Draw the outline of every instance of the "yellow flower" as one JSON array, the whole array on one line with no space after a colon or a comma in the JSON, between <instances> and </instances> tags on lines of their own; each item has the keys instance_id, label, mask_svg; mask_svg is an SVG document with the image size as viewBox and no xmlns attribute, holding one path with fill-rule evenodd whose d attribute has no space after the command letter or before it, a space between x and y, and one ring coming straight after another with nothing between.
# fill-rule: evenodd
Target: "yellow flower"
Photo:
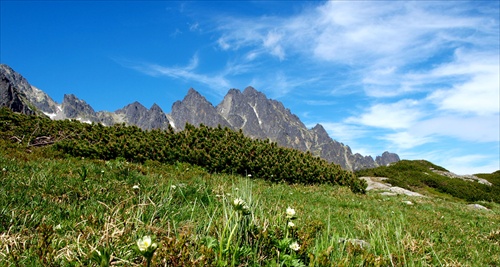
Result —
<instances>
[{"instance_id":1,"label":"yellow flower","mask_svg":"<svg viewBox=\"0 0 500 267\"><path fill-rule=\"evenodd\" d=\"M289 219L291 219L295 217L296 213L294 209L289 207L286 210L286 217Z\"/></svg>"},{"instance_id":2,"label":"yellow flower","mask_svg":"<svg viewBox=\"0 0 500 267\"><path fill-rule=\"evenodd\" d=\"M138 247L141 252L147 251L152 245L152 241L150 236L144 236L143 238L138 240L137 243Z\"/></svg>"},{"instance_id":3,"label":"yellow flower","mask_svg":"<svg viewBox=\"0 0 500 267\"><path fill-rule=\"evenodd\" d=\"M289 248L295 251L298 251L300 249L300 245L296 242L292 242L294 243L290 244Z\"/></svg>"}]
</instances>

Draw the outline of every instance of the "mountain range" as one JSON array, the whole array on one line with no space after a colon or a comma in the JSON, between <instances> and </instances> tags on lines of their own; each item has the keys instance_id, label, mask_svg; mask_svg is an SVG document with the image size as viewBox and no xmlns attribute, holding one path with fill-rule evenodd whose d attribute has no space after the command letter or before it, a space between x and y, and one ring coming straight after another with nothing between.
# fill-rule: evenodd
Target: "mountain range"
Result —
<instances>
[{"instance_id":1,"label":"mountain range","mask_svg":"<svg viewBox=\"0 0 500 267\"><path fill-rule=\"evenodd\" d=\"M322 125L318 124L309 130L302 121L280 102L275 100L269 99L262 93L252 87L248 87L244 90L230 89L221 102L216 106L212 105L208 100L195 90L191 88L183 100L174 102L170 114L166 114L158 105L154 104L148 109L138 102L131 103L120 109L113 112L105 111L95 111L88 103L72 94L65 94L62 103L57 103L46 93L32 85L21 75L5 64L0 64L0 106L6 106L16 112L32 115L44 115L56 120L65 119L75 119L89 123L100 123L108 126L119 123L137 126L145 130L156 129L166 129L170 127L177 131L183 130L187 122L197 127L201 124L212 127L227 127L234 130L240 130L248 137L262 139L268 139L282 146L309 152L326 160L340 165L344 169L353 171L387 165L400 160L398 154L386 152L374 159L370 156L364 156L358 153L352 153L350 147L331 138Z\"/></svg>"}]
</instances>

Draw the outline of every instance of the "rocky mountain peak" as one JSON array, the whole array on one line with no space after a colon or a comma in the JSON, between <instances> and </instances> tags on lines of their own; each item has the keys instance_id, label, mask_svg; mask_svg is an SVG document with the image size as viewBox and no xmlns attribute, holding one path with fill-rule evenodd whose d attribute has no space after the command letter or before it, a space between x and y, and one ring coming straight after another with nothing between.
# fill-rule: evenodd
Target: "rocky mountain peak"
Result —
<instances>
[{"instance_id":1,"label":"rocky mountain peak","mask_svg":"<svg viewBox=\"0 0 500 267\"><path fill-rule=\"evenodd\" d=\"M194 104L199 103L212 105L212 104L208 102L204 96L203 96L197 91L193 88L190 88L188 91L187 95L184 98L182 102L185 104L193 105Z\"/></svg>"},{"instance_id":2,"label":"rocky mountain peak","mask_svg":"<svg viewBox=\"0 0 500 267\"><path fill-rule=\"evenodd\" d=\"M141 128L146 129L167 129L169 124L169 121L166 115L160 107L155 103L151 106L151 107L148 112L148 119L144 121L148 122L141 127Z\"/></svg>"},{"instance_id":3,"label":"rocky mountain peak","mask_svg":"<svg viewBox=\"0 0 500 267\"><path fill-rule=\"evenodd\" d=\"M80 120L84 122L99 122L96 113L92 107L87 103L85 101L78 98L72 94L65 94L63 99L62 106L62 111L65 118L74 118Z\"/></svg>"},{"instance_id":4,"label":"rocky mountain peak","mask_svg":"<svg viewBox=\"0 0 500 267\"><path fill-rule=\"evenodd\" d=\"M9 83L13 90L15 88L18 93L22 93L23 97L39 110L38 112L42 112L47 115L52 117L56 115L59 111L57 103L44 92L41 90L31 85L22 75L15 71L6 64L0 64L0 78L4 80L4 88L7 88ZM33 108L25 107L26 112L37 113Z\"/></svg>"},{"instance_id":5,"label":"rocky mountain peak","mask_svg":"<svg viewBox=\"0 0 500 267\"><path fill-rule=\"evenodd\" d=\"M257 91L256 89L251 86L249 86L244 89L243 94L244 95L248 97L257 96L266 96L261 92Z\"/></svg>"},{"instance_id":6,"label":"rocky mountain peak","mask_svg":"<svg viewBox=\"0 0 500 267\"><path fill-rule=\"evenodd\" d=\"M278 144L302 150L306 150L310 147L310 143L306 137L308 135L308 131L301 121L279 102L268 98L262 93L256 90L252 87L247 87L242 94L239 90L233 89L230 90L221 103L217 106L217 110L229 123L233 129L240 129L247 135L253 138L265 139L269 139L278 143Z\"/></svg>"},{"instance_id":7,"label":"rocky mountain peak","mask_svg":"<svg viewBox=\"0 0 500 267\"><path fill-rule=\"evenodd\" d=\"M377 156L375 162L380 166L386 166L392 163L400 161L400 159L398 155L394 153L391 153L387 151L385 151L381 156Z\"/></svg>"},{"instance_id":8,"label":"rocky mountain peak","mask_svg":"<svg viewBox=\"0 0 500 267\"><path fill-rule=\"evenodd\" d=\"M146 107L145 107L140 103L136 101L132 103L127 105L121 109L117 110L115 113L119 114L123 114L129 124L135 125L139 125L140 124L142 119L146 116L148 111Z\"/></svg>"},{"instance_id":9,"label":"rocky mountain peak","mask_svg":"<svg viewBox=\"0 0 500 267\"><path fill-rule=\"evenodd\" d=\"M18 112L29 115L35 115L36 111L31 108L28 100L27 99L26 95L12 84L9 81L6 77L0 77L0 107L7 107L14 111L14 112Z\"/></svg>"},{"instance_id":10,"label":"rocky mountain peak","mask_svg":"<svg viewBox=\"0 0 500 267\"><path fill-rule=\"evenodd\" d=\"M207 126L214 127L220 125L223 127L229 126L226 120L217 112L216 108L194 89L190 87L188 93L182 101L177 101L173 104L170 116L176 129L180 130L184 129L186 123L196 126L203 124Z\"/></svg>"},{"instance_id":11,"label":"rocky mountain peak","mask_svg":"<svg viewBox=\"0 0 500 267\"><path fill-rule=\"evenodd\" d=\"M322 143L328 142L330 138L327 132L321 124L316 124L311 130L316 137L317 142Z\"/></svg>"},{"instance_id":12,"label":"rocky mountain peak","mask_svg":"<svg viewBox=\"0 0 500 267\"><path fill-rule=\"evenodd\" d=\"M160 106L159 106L155 103L150 107L150 111L155 113L159 112L163 112L163 111Z\"/></svg>"},{"instance_id":13,"label":"rocky mountain peak","mask_svg":"<svg viewBox=\"0 0 500 267\"><path fill-rule=\"evenodd\" d=\"M130 125L135 125L145 130L156 129L167 129L169 122L166 115L160 107L156 103L152 105L149 110L139 102L136 101L118 110L114 113L117 114L122 115L122 121Z\"/></svg>"}]
</instances>

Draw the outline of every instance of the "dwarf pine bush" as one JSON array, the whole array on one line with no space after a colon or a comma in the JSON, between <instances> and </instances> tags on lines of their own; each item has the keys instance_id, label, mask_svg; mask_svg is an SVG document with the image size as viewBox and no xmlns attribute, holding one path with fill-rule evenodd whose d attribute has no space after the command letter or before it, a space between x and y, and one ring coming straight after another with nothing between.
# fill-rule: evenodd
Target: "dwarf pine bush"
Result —
<instances>
[{"instance_id":1,"label":"dwarf pine bush","mask_svg":"<svg viewBox=\"0 0 500 267\"><path fill-rule=\"evenodd\" d=\"M75 121L55 121L45 118L15 114L6 109L0 109L0 115L2 136L7 139L16 136L30 136L22 139L23 145L30 146L37 137L48 136L53 140L53 149L74 157L80 157L107 160L121 158L131 162L143 163L148 160L152 160L170 164L177 162L184 162L202 167L212 173L221 173L246 175L250 173L255 177L276 182L311 184L316 183L326 183L347 186L354 192L364 192L366 186L365 182L358 179L350 172L342 170L340 166L326 161L309 153L304 153L293 149L281 147L272 142L245 137L241 131L237 132L233 131L228 128L212 128L201 125L197 127L187 124L182 132L175 133L170 127L167 131L158 130L144 131L135 126L126 126L122 124L106 127L99 124L88 124Z\"/></svg>"}]
</instances>

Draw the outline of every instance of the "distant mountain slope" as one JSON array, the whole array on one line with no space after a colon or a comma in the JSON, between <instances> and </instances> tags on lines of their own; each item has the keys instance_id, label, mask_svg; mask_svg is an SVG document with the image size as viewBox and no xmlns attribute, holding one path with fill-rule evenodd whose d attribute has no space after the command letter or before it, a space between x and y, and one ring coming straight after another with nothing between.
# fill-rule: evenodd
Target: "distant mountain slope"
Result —
<instances>
[{"instance_id":1,"label":"distant mountain slope","mask_svg":"<svg viewBox=\"0 0 500 267\"><path fill-rule=\"evenodd\" d=\"M58 104L42 91L32 86L20 75L4 64L0 64L0 86L2 97L1 105L26 114L35 114L30 108L30 104L53 119L77 119L84 122L96 122L108 125L123 123L130 125L135 125L143 129L167 129L170 125L177 131L183 130L186 123L197 126L201 124L212 127L228 127L234 130L240 130L249 137L261 139L268 139L282 146L310 152L314 155L339 165L344 169L352 171L386 165L400 160L397 154L385 152L374 160L371 156L364 156L357 153L353 154L349 147L330 138L324 128L319 124L309 130L297 116L284 106L281 102L267 98L264 94L248 86L243 92L231 88L221 102L215 107L195 90L191 88L184 99L173 103L171 114L165 114L158 105L154 104L149 110L137 101L113 112L105 111L96 112L91 106L84 101L71 94L65 95L62 103Z\"/></svg>"}]
</instances>

